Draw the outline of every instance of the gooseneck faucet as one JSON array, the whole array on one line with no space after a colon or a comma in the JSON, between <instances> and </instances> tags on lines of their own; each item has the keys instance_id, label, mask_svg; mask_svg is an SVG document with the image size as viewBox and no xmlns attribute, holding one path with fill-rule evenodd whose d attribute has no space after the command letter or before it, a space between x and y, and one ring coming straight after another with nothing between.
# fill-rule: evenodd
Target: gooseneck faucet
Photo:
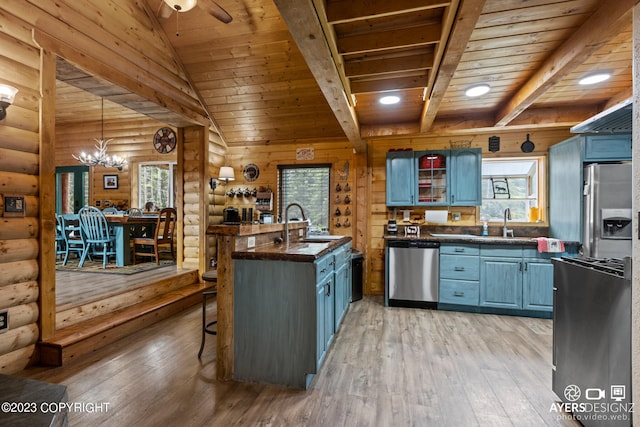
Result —
<instances>
[{"instance_id":1,"label":"gooseneck faucet","mask_svg":"<svg viewBox=\"0 0 640 427\"><path fill-rule=\"evenodd\" d=\"M503 237L508 237L509 232L513 238L513 230L509 230L507 227L507 220L511 220L511 213L509 208L506 208L504 212L503 232Z\"/></svg>"},{"instance_id":2,"label":"gooseneck faucet","mask_svg":"<svg viewBox=\"0 0 640 427\"><path fill-rule=\"evenodd\" d=\"M289 209L294 206L297 206L300 210L302 217L303 221L306 220L306 217L303 209L301 205L297 203L291 203L286 207L285 212L285 229L284 227L285 240L286 246L289 246Z\"/></svg>"}]
</instances>

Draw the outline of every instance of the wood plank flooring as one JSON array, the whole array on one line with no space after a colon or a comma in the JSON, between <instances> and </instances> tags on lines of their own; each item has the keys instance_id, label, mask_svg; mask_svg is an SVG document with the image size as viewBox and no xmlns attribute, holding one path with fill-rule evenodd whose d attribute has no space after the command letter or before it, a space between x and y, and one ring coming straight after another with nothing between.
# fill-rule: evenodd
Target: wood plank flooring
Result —
<instances>
[{"instance_id":1,"label":"wood plank flooring","mask_svg":"<svg viewBox=\"0 0 640 427\"><path fill-rule=\"evenodd\" d=\"M56 301L57 311L62 311L74 306L102 299L106 297L119 294L177 274L178 271L176 265L170 265L129 275L106 273L87 273L67 271L56 271Z\"/></svg>"},{"instance_id":2,"label":"wood plank flooring","mask_svg":"<svg viewBox=\"0 0 640 427\"><path fill-rule=\"evenodd\" d=\"M580 426L568 417L549 412L556 398L551 389L551 357L552 327L551 320L399 308L385 308L380 297L366 297L352 304L321 371L307 391L236 382L217 382L215 372L215 337L208 336L202 359L196 358L200 343L201 309L197 305L62 368L31 368L20 375L68 386L69 402L108 404L107 411L70 411L70 426L147 426L170 425L193 426L549 426ZM215 309L212 304L209 308L212 316Z\"/></svg>"}]
</instances>

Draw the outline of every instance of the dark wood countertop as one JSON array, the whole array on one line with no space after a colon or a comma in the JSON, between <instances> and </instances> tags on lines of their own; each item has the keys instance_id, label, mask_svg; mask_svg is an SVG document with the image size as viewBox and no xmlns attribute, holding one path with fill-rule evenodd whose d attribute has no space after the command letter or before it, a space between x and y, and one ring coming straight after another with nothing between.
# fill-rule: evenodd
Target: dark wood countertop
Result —
<instances>
[{"instance_id":1,"label":"dark wood countertop","mask_svg":"<svg viewBox=\"0 0 640 427\"><path fill-rule=\"evenodd\" d=\"M228 225L210 225L207 229L206 234L211 235L245 236L248 236L283 231L284 227L284 223L276 223L272 224L250 224ZM299 221L289 223L289 230L305 228L308 226L308 222Z\"/></svg>"},{"instance_id":2,"label":"dark wood countertop","mask_svg":"<svg viewBox=\"0 0 640 427\"><path fill-rule=\"evenodd\" d=\"M442 243L466 243L483 244L506 245L537 246L538 242L534 237L507 237L505 238L501 236L476 236L474 235L464 236L452 234L451 236L440 236L436 237L432 236L428 233L422 234L418 237L414 236L404 236L404 234L385 234L384 239L387 240L409 240L432 241L436 241ZM579 246L580 242L570 241L564 241L565 246Z\"/></svg>"},{"instance_id":3,"label":"dark wood countertop","mask_svg":"<svg viewBox=\"0 0 640 427\"><path fill-rule=\"evenodd\" d=\"M341 238L327 242L299 241L291 241L288 246L284 243L276 243L240 251L235 251L231 254L233 259L256 260L277 260L299 262L313 262L322 256L352 240L348 235Z\"/></svg>"}]
</instances>

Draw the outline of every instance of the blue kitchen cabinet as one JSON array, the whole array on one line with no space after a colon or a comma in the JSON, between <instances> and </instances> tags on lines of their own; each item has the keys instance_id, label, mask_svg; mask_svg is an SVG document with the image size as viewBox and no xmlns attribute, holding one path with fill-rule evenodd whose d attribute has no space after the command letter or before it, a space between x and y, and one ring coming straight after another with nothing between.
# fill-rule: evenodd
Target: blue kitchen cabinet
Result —
<instances>
[{"instance_id":1,"label":"blue kitchen cabinet","mask_svg":"<svg viewBox=\"0 0 640 427\"><path fill-rule=\"evenodd\" d=\"M350 300L351 280L351 244L347 243L340 248L334 251L334 262L335 264L334 277L335 288L334 331L336 333L340 325L349 306Z\"/></svg>"},{"instance_id":2,"label":"blue kitchen cabinet","mask_svg":"<svg viewBox=\"0 0 640 427\"><path fill-rule=\"evenodd\" d=\"M481 204L481 170L482 166L481 149L477 148L428 151L410 151L388 152L386 159L386 206L472 206Z\"/></svg>"},{"instance_id":3,"label":"blue kitchen cabinet","mask_svg":"<svg viewBox=\"0 0 640 427\"><path fill-rule=\"evenodd\" d=\"M487 307L514 309L518 309L522 308L522 258L496 257L480 257L480 306Z\"/></svg>"},{"instance_id":4,"label":"blue kitchen cabinet","mask_svg":"<svg viewBox=\"0 0 640 427\"><path fill-rule=\"evenodd\" d=\"M416 172L414 182L415 204L421 206L447 206L449 203L449 190L450 186L449 179L449 163L450 151L421 151L415 152L415 163L414 167Z\"/></svg>"},{"instance_id":5,"label":"blue kitchen cabinet","mask_svg":"<svg viewBox=\"0 0 640 427\"><path fill-rule=\"evenodd\" d=\"M415 203L415 196L414 181L415 177L414 160L414 155L413 151L399 151L397 152L388 152L386 159L386 202L387 206L413 206Z\"/></svg>"},{"instance_id":6,"label":"blue kitchen cabinet","mask_svg":"<svg viewBox=\"0 0 640 427\"><path fill-rule=\"evenodd\" d=\"M438 303L471 306L477 306L479 303L479 245L475 244L442 244L440 250L439 279L439 284Z\"/></svg>"},{"instance_id":7,"label":"blue kitchen cabinet","mask_svg":"<svg viewBox=\"0 0 640 427\"><path fill-rule=\"evenodd\" d=\"M442 243L440 254L440 263L439 308L443 309L543 317L549 317L553 309L553 266L550 258L565 256L577 257L577 247L570 245L564 253L539 253L536 247L531 245L493 244L464 244Z\"/></svg>"},{"instance_id":8,"label":"blue kitchen cabinet","mask_svg":"<svg viewBox=\"0 0 640 427\"><path fill-rule=\"evenodd\" d=\"M619 161L631 160L632 156L632 140L630 134L622 134L618 135L584 135L584 162L590 162Z\"/></svg>"},{"instance_id":9,"label":"blue kitchen cabinet","mask_svg":"<svg viewBox=\"0 0 640 427\"><path fill-rule=\"evenodd\" d=\"M523 283L522 308L526 310L553 311L553 266L549 259L537 258L524 258L524 264Z\"/></svg>"},{"instance_id":10,"label":"blue kitchen cabinet","mask_svg":"<svg viewBox=\"0 0 640 427\"><path fill-rule=\"evenodd\" d=\"M450 181L450 197L449 204L452 206L465 206L482 205L482 199L481 185L482 179L482 161L480 148L470 148L468 149L451 150L449 162L451 166Z\"/></svg>"}]
</instances>

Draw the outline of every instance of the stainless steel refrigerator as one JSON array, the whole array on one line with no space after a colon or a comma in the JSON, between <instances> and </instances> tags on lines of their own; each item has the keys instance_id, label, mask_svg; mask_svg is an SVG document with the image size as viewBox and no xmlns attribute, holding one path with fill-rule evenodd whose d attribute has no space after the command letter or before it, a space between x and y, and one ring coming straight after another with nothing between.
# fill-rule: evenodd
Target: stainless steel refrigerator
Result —
<instances>
[{"instance_id":1,"label":"stainless steel refrigerator","mask_svg":"<svg viewBox=\"0 0 640 427\"><path fill-rule=\"evenodd\" d=\"M621 163L617 164L590 164L584 168L583 241L583 256L598 258L622 258L626 256L631 256L632 246L632 167L630 163Z\"/></svg>"}]
</instances>

